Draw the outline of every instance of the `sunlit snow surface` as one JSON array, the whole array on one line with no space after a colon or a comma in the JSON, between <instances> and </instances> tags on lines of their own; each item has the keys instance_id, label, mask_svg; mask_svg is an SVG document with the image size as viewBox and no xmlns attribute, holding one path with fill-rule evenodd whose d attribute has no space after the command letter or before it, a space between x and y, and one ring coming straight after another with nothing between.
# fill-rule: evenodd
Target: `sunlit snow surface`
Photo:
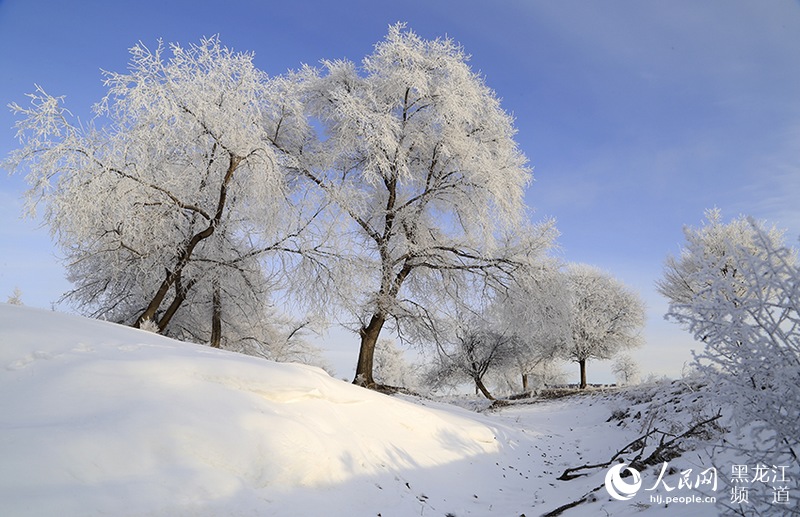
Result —
<instances>
[{"instance_id":1,"label":"sunlit snow surface","mask_svg":"<svg viewBox=\"0 0 800 517\"><path fill-rule=\"evenodd\" d=\"M146 332L69 315L0 304L0 516L60 516L343 515L352 516L468 515L531 516L544 514L603 484L605 470L567 483L556 479L566 467L605 461L640 430L607 421L621 399L603 395L576 397L482 413L411 397L388 397L332 378L317 368L272 362L171 340ZM571 509L563 515L688 515L685 507L650 504L644 493L631 501L614 501L601 489L595 501ZM691 515L717 515L714 505L692 505ZM698 453L675 460L674 467L704 461Z\"/></svg>"}]
</instances>

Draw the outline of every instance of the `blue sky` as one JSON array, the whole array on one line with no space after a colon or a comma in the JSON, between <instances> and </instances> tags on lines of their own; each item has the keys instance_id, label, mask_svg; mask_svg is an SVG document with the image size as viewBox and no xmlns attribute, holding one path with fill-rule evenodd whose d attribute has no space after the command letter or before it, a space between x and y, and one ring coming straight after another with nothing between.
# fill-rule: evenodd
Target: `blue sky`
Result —
<instances>
[{"instance_id":1,"label":"blue sky","mask_svg":"<svg viewBox=\"0 0 800 517\"><path fill-rule=\"evenodd\" d=\"M634 354L645 372L677 376L694 346L688 334L661 319L667 305L653 289L667 254L678 252L684 224L698 225L706 208L718 206L728 218L744 212L786 228L790 242L800 233L800 2L787 0L748 1L732 0L642 0L477 1L469 0L339 1L112 1L0 0L0 105L24 100L37 83L54 95L65 95L68 108L84 119L103 94L100 70L123 71L128 64L128 48L140 40L153 48L159 39L186 45L218 33L225 46L255 53L256 66L273 75L324 59L346 58L358 61L385 35L387 26L401 20L423 37L451 36L472 55L471 64L503 100L503 107L516 116L517 140L533 165L535 179L526 196L535 218L555 217L562 235L560 255L566 260L593 264L607 270L638 291L648 304L647 344ZM38 229L34 221L20 220L23 177L0 177L0 301L19 286L26 304L48 308L68 287L46 229ZM345 377L357 354L355 336L331 336L335 367ZM16 147L11 112L0 108L0 156ZM589 365L589 380L609 380L607 364Z\"/></svg>"}]
</instances>

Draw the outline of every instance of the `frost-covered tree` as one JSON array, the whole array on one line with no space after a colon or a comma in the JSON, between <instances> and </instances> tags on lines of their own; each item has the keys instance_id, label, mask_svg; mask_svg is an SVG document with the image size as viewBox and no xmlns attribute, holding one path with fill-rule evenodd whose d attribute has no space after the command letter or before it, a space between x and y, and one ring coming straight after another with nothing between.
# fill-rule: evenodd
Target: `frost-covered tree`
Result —
<instances>
[{"instance_id":1,"label":"frost-covered tree","mask_svg":"<svg viewBox=\"0 0 800 517\"><path fill-rule=\"evenodd\" d=\"M563 358L579 363L580 369L580 388L587 388L586 365L589 359L608 360L622 350L640 345L640 332L645 322L645 311L644 304L638 295L612 276L594 267L583 264L572 264L567 268L566 277L570 300L570 313L569 320L571 332L571 340L562 351Z\"/></svg>"},{"instance_id":2,"label":"frost-covered tree","mask_svg":"<svg viewBox=\"0 0 800 517\"><path fill-rule=\"evenodd\" d=\"M495 400L484 381L488 375L506 370L514 363L518 347L522 346L516 336L502 333L480 324L472 324L461 328L454 337L453 343L447 348L443 347L439 348L439 359L426 373L426 383L435 389L443 385L470 381L480 393L490 400Z\"/></svg>"},{"instance_id":3,"label":"frost-covered tree","mask_svg":"<svg viewBox=\"0 0 800 517\"><path fill-rule=\"evenodd\" d=\"M220 346L223 328L264 314L276 271L266 267L265 259L280 254L283 262L271 262L271 268L309 257L301 237L309 232L321 204L295 192L291 166L313 135L291 88L297 81L268 77L253 65L251 54L234 52L222 45L217 37L186 48L176 45L151 50L140 43L131 49L131 62L127 73L105 73L106 96L94 107L96 118L87 125L73 118L60 99L37 88L28 107L10 106L21 118L17 125L21 146L4 164L12 170L27 170L29 209L44 208L44 219L65 257L68 274L76 287L65 297L85 314L139 326L151 320L158 331Z\"/></svg>"},{"instance_id":4,"label":"frost-covered tree","mask_svg":"<svg viewBox=\"0 0 800 517\"><path fill-rule=\"evenodd\" d=\"M400 387L412 389L416 389L419 380L418 377L417 367L406 360L404 352L393 340L385 339L380 339L376 345L374 360L374 377L377 383L387 386Z\"/></svg>"},{"instance_id":5,"label":"frost-covered tree","mask_svg":"<svg viewBox=\"0 0 800 517\"><path fill-rule=\"evenodd\" d=\"M497 387L491 392L505 392L512 395L517 394L529 394L536 391L556 386L564 385L567 381L567 373L563 370L561 362L555 359L537 363L534 367L529 369L523 380L520 376L518 369L513 366L508 369L490 372L488 376L488 382ZM521 381L527 383L522 386Z\"/></svg>"},{"instance_id":6,"label":"frost-covered tree","mask_svg":"<svg viewBox=\"0 0 800 517\"><path fill-rule=\"evenodd\" d=\"M444 297L457 298L471 277L490 283L504 279L516 268L518 248L499 244L496 236L522 222L524 189L531 177L525 159L513 138L515 132L511 116L502 109L496 95L468 65L466 53L450 39L424 40L402 25L395 25L360 66L348 61L326 61L318 79L306 83L310 115L324 128L323 151L307 157L305 175L337 210L332 216L344 221L339 249L346 255L334 268L343 280L338 283L339 304L353 316L361 342L355 382L372 386L375 344L387 321L404 337L429 333Z\"/></svg>"},{"instance_id":7,"label":"frost-covered tree","mask_svg":"<svg viewBox=\"0 0 800 517\"><path fill-rule=\"evenodd\" d=\"M22 298L22 292L19 287L15 287L12 293L8 298L6 303L13 305L22 306L24 305Z\"/></svg>"},{"instance_id":8,"label":"frost-covered tree","mask_svg":"<svg viewBox=\"0 0 800 517\"><path fill-rule=\"evenodd\" d=\"M539 389L561 385L565 384L567 377L566 373L558 362L553 360L538 363L527 375L527 383L526 391L533 389Z\"/></svg>"},{"instance_id":9,"label":"frost-covered tree","mask_svg":"<svg viewBox=\"0 0 800 517\"><path fill-rule=\"evenodd\" d=\"M639 378L639 366L635 360L629 355L623 354L617 357L617 358L612 366L612 372L615 376L618 384L625 386L637 383Z\"/></svg>"},{"instance_id":10,"label":"frost-covered tree","mask_svg":"<svg viewBox=\"0 0 800 517\"><path fill-rule=\"evenodd\" d=\"M528 390L528 376L553 371L549 367L570 338L569 329L565 322L568 316L567 298L563 294L563 279L555 262L541 255L541 249L537 248L514 272L513 281L507 285L497 285L480 293L471 300L463 300L450 318L449 333L439 340L437 361L427 374L427 383L433 387L467 381L471 381L479 392L490 399L495 399L487 388L486 379L490 378L502 385L512 388L516 383L506 381L510 371L522 382L523 389Z\"/></svg>"},{"instance_id":11,"label":"frost-covered tree","mask_svg":"<svg viewBox=\"0 0 800 517\"><path fill-rule=\"evenodd\" d=\"M518 342L513 367L520 377L523 391L529 390L529 376L540 378L547 372L554 371L552 363L558 357L560 352L569 346L572 336L569 325L570 309L569 291L564 288L567 280L556 261L543 259L519 269L514 276L514 283L497 294L491 306L489 316L503 332L513 334Z\"/></svg>"},{"instance_id":12,"label":"frost-covered tree","mask_svg":"<svg viewBox=\"0 0 800 517\"><path fill-rule=\"evenodd\" d=\"M739 424L750 428L756 447L747 452L753 462L771 465L792 465L795 470L800 466L800 310L800 269L797 264L797 252L786 246L779 231L742 216L725 225L717 211L712 211L705 226L685 229L687 242L679 257L668 260L664 278L658 288L669 300L668 318L686 327L705 348L694 356L696 370L718 388L718 403L731 408ZM769 499L749 502L771 515ZM797 478L788 480L797 489ZM771 509L786 511L783 505Z\"/></svg>"},{"instance_id":13,"label":"frost-covered tree","mask_svg":"<svg viewBox=\"0 0 800 517\"><path fill-rule=\"evenodd\" d=\"M700 228L688 227L684 228L686 244L678 257L670 256L666 259L663 279L656 284L659 292L675 304L675 310L679 307L690 307L691 302L707 289L708 278L699 272L713 262L719 269L719 275L731 279L731 296L740 296L747 290L746 281L742 276L738 268L741 261L752 256L764 260L768 258L768 248L759 244L759 239L767 239L770 248L779 248L784 246L784 233L775 227L768 227L763 223L753 223L744 215L724 224L720 209L710 209L705 212L706 219ZM742 286L737 285L741 280Z\"/></svg>"},{"instance_id":14,"label":"frost-covered tree","mask_svg":"<svg viewBox=\"0 0 800 517\"><path fill-rule=\"evenodd\" d=\"M321 322L310 319L296 320L274 309L269 310L258 318L252 318L246 321L251 324L246 327L241 324L233 326L224 344L224 348L249 355L261 357L278 362L287 362L300 363L320 367L333 376L333 368L323 355L319 347L313 344L309 338L309 334L318 334L322 326Z\"/></svg>"}]
</instances>

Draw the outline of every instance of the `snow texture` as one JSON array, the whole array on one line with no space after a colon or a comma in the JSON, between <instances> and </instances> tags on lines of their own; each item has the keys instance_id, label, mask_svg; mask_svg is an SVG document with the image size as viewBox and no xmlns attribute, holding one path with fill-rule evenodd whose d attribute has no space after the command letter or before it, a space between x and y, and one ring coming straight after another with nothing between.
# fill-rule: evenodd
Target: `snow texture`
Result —
<instances>
[{"instance_id":1,"label":"snow texture","mask_svg":"<svg viewBox=\"0 0 800 517\"><path fill-rule=\"evenodd\" d=\"M0 492L0 515L28 516L333 515L363 516L452 515L541 515L578 498L603 483L604 469L569 482L555 479L568 467L604 461L642 432L633 411L644 411L654 397L662 410L670 398L699 395L683 389L678 397L656 388L631 392L641 396L596 393L479 413L443 403L406 396L391 397L341 382L314 367L278 363L177 341L147 332L70 315L0 304ZM687 515L686 505L654 505L642 493L634 501L615 501L602 489L594 500L567 511L566 515ZM708 464L701 448L669 463L677 469ZM692 515L717 515L714 505L691 505ZM688 410L661 417L677 425L688 422ZM656 473L645 470L642 475L651 483ZM664 480L678 484L672 473Z\"/></svg>"}]
</instances>

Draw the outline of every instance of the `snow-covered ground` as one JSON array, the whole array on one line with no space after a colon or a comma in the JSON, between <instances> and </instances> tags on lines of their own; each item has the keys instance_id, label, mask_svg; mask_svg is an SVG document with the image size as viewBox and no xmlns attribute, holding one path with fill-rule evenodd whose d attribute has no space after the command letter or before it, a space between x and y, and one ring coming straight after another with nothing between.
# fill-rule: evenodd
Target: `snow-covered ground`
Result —
<instances>
[{"instance_id":1,"label":"snow-covered ground","mask_svg":"<svg viewBox=\"0 0 800 517\"><path fill-rule=\"evenodd\" d=\"M386 396L334 379L318 368L272 362L180 342L135 329L59 313L0 304L0 516L139 516L275 516L322 515L371 516L532 516L546 514L604 485L607 468L590 469L588 475L567 481L557 480L566 468L605 462L648 427L673 425L675 431L711 412L695 392L676 383L621 392L602 392L510 406L480 413L445 403L408 396ZM662 483L656 483L661 465L642 471L642 489L628 501L614 500L604 488L594 492L590 501L565 511L563 515L718 515L713 503L656 503L656 497L727 496L720 487L715 493L709 485L678 488L680 472L692 467L692 481L709 466L709 447L691 450L669 461Z\"/></svg>"}]
</instances>

